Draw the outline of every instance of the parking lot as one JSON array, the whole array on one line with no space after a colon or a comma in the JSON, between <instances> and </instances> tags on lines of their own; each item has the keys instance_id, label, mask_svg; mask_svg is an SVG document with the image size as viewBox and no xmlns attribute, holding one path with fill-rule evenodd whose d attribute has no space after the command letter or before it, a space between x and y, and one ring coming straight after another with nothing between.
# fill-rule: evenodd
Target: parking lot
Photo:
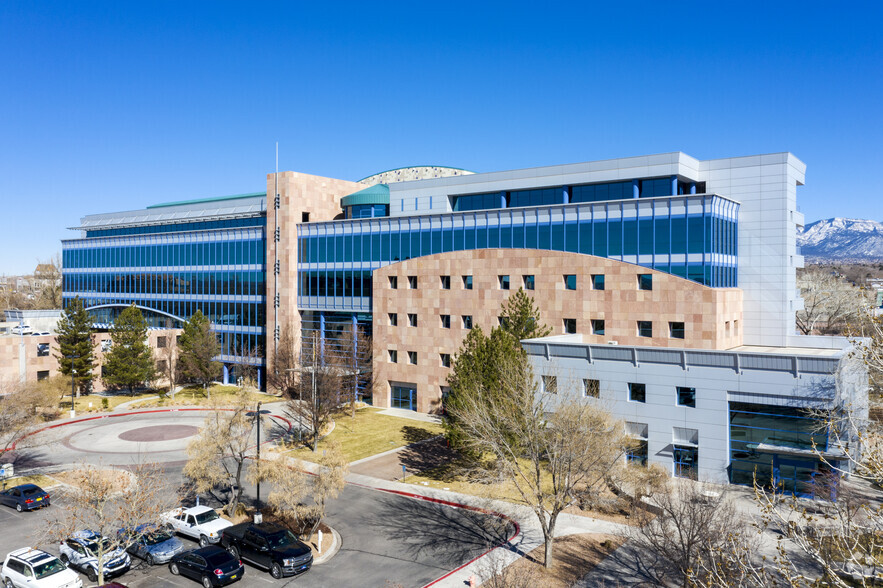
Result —
<instances>
[{"instance_id":1,"label":"parking lot","mask_svg":"<svg viewBox=\"0 0 883 588\"><path fill-rule=\"evenodd\" d=\"M483 552L488 546L500 542L509 529L500 527L493 517L362 488L349 486L338 500L331 505L327 522L340 533L342 540L341 550L328 561L297 577L273 580L268 573L247 565L244 577L236 586L289 586L334 587L351 586L382 587L390 583L417 587L425 585ZM56 545L47 546L39 537L41 529L58 505L37 511L20 513L10 508L0 506L0 555L24 546L38 546L55 555L59 553ZM134 588L199 586L195 581L171 575L166 565L150 567L134 557L132 569L117 581ZM182 538L187 546L198 547L195 542ZM82 574L84 585L90 585Z\"/></svg>"},{"instance_id":2,"label":"parking lot","mask_svg":"<svg viewBox=\"0 0 883 588\"><path fill-rule=\"evenodd\" d=\"M472 559L512 533L494 517L349 484L339 498L329 504L325 522L337 531L342 538L340 550L333 558L300 576L274 581L267 572L246 565L245 577L235 586L309 586L317 588L351 586L380 587L395 583L409 588L423 586ZM124 448L116 438L125 431L167 424L194 423L192 416L170 413L108 419L64 427L53 435L50 443L33 449L30 462L45 466L77 463L80 458L120 464L131 463L133 456L119 451ZM0 557L17 548L28 546L38 547L58 556L57 545L48 545L39 537L46 520L63 504L57 502L48 508L33 512L18 513L9 507L0 507ZM133 558L133 568L117 581L134 588L199 586L195 581L171 575L166 565L151 567ZM176 447L167 447L159 441L136 447L139 457L161 458L168 481L176 486L180 483L183 453ZM101 452L101 446L112 443L116 452ZM197 547L195 542L182 538L185 543ZM22 456L21 463L29 463L28 456Z\"/></svg>"}]
</instances>

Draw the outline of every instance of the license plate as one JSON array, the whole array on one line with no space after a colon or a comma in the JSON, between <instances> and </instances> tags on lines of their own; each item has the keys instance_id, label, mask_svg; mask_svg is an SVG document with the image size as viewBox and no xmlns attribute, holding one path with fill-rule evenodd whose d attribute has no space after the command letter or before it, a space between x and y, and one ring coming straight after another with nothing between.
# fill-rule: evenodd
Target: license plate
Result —
<instances>
[{"instance_id":1,"label":"license plate","mask_svg":"<svg viewBox=\"0 0 883 588\"><path fill-rule=\"evenodd\" d=\"M237 578L237 574L234 574L230 576L231 579L235 579Z\"/></svg>"},{"instance_id":2,"label":"license plate","mask_svg":"<svg viewBox=\"0 0 883 588\"><path fill-rule=\"evenodd\" d=\"M36 502L39 502L43 500L42 497L40 497L36 499Z\"/></svg>"}]
</instances>

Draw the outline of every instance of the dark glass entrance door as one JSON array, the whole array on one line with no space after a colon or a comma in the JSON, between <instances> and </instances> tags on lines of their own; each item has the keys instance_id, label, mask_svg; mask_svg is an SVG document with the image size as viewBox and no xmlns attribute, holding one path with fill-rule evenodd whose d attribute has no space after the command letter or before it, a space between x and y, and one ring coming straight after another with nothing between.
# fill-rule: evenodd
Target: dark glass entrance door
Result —
<instances>
[{"instance_id":1,"label":"dark glass entrance door","mask_svg":"<svg viewBox=\"0 0 883 588\"><path fill-rule=\"evenodd\" d=\"M408 386L392 386L392 393L391 406L394 408L398 408L410 410L416 410L416 388Z\"/></svg>"}]
</instances>

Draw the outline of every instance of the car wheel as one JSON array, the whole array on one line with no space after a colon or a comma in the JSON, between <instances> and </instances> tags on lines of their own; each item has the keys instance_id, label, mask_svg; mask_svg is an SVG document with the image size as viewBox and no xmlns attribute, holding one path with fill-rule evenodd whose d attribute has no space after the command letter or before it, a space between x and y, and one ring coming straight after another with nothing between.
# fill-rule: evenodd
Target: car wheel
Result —
<instances>
[{"instance_id":1,"label":"car wheel","mask_svg":"<svg viewBox=\"0 0 883 588\"><path fill-rule=\"evenodd\" d=\"M271 576L275 579L280 579L283 575L283 571L281 566L277 563L273 563L272 568L271 566L270 572Z\"/></svg>"},{"instance_id":2,"label":"car wheel","mask_svg":"<svg viewBox=\"0 0 883 588\"><path fill-rule=\"evenodd\" d=\"M232 557L236 559L240 559L240 556L239 551L237 547L233 545L232 545L228 547L228 552L230 553Z\"/></svg>"},{"instance_id":3,"label":"car wheel","mask_svg":"<svg viewBox=\"0 0 883 588\"><path fill-rule=\"evenodd\" d=\"M208 576L203 576L202 581L202 585L206 588L213 588L213 584L211 580Z\"/></svg>"},{"instance_id":4,"label":"car wheel","mask_svg":"<svg viewBox=\"0 0 883 588\"><path fill-rule=\"evenodd\" d=\"M14 588L14 586L12 583L11 579L8 579L8 577L5 581L5 587L8 588Z\"/></svg>"},{"instance_id":5,"label":"car wheel","mask_svg":"<svg viewBox=\"0 0 883 588\"><path fill-rule=\"evenodd\" d=\"M17 512L21 513L23 510L22 504L18 503L17 502L16 507Z\"/></svg>"},{"instance_id":6,"label":"car wheel","mask_svg":"<svg viewBox=\"0 0 883 588\"><path fill-rule=\"evenodd\" d=\"M155 565L155 561L152 555L153 554L148 554L145 559L146 562L148 566L153 566Z\"/></svg>"},{"instance_id":7,"label":"car wheel","mask_svg":"<svg viewBox=\"0 0 883 588\"><path fill-rule=\"evenodd\" d=\"M96 569L89 566L86 570L86 575L90 582L97 582L98 578L98 574Z\"/></svg>"},{"instance_id":8,"label":"car wheel","mask_svg":"<svg viewBox=\"0 0 883 588\"><path fill-rule=\"evenodd\" d=\"M210 545L210 543L208 539L205 535L200 535L199 542L200 546L203 547Z\"/></svg>"},{"instance_id":9,"label":"car wheel","mask_svg":"<svg viewBox=\"0 0 883 588\"><path fill-rule=\"evenodd\" d=\"M180 574L180 571L178 566L177 563L171 563L169 567L171 573L176 576Z\"/></svg>"},{"instance_id":10,"label":"car wheel","mask_svg":"<svg viewBox=\"0 0 883 588\"><path fill-rule=\"evenodd\" d=\"M60 557L60 559L64 565L69 565L69 559L67 555L63 554Z\"/></svg>"}]
</instances>

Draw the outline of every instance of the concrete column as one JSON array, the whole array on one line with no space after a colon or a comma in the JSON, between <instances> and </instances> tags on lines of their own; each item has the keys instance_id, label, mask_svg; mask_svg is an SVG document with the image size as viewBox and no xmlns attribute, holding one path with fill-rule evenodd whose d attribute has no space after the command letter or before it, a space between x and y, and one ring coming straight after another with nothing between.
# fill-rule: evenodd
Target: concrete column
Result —
<instances>
[{"instance_id":1,"label":"concrete column","mask_svg":"<svg viewBox=\"0 0 883 588\"><path fill-rule=\"evenodd\" d=\"M229 369L227 364L223 364L223 384L229 384Z\"/></svg>"},{"instance_id":2,"label":"concrete column","mask_svg":"<svg viewBox=\"0 0 883 588\"><path fill-rule=\"evenodd\" d=\"M697 189L696 182L691 182L690 187L690 194L695 194L697 193Z\"/></svg>"},{"instance_id":3,"label":"concrete column","mask_svg":"<svg viewBox=\"0 0 883 588\"><path fill-rule=\"evenodd\" d=\"M677 195L678 193L678 183L677 176L672 176L671 179L671 195Z\"/></svg>"},{"instance_id":4,"label":"concrete column","mask_svg":"<svg viewBox=\"0 0 883 588\"><path fill-rule=\"evenodd\" d=\"M640 195L639 181L636 179L632 181L633 198L637 199Z\"/></svg>"}]
</instances>

